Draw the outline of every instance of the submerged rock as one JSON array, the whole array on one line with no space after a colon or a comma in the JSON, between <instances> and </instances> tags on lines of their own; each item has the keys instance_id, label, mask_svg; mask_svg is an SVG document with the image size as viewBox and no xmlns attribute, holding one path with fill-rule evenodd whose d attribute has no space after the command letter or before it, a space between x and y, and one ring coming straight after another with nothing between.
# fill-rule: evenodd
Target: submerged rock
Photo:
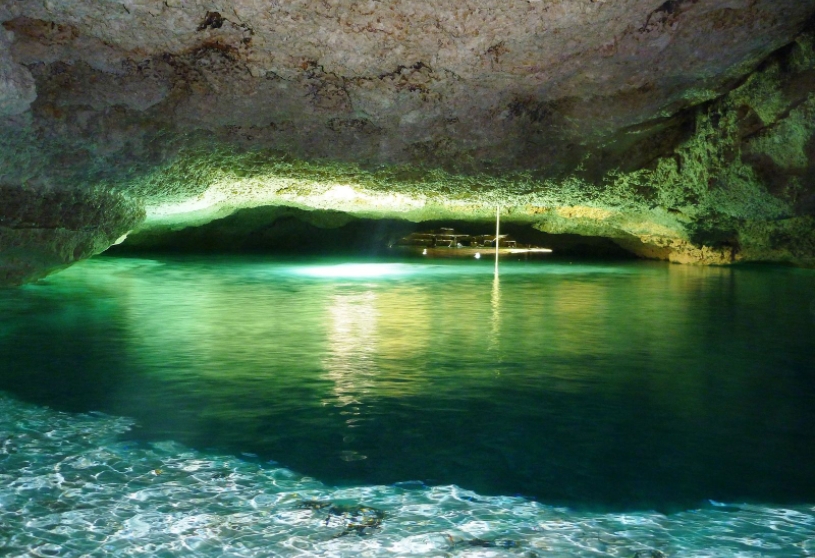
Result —
<instances>
[{"instance_id":1,"label":"submerged rock","mask_svg":"<svg viewBox=\"0 0 815 558\"><path fill-rule=\"evenodd\" d=\"M362 536L372 534L380 528L385 516L384 511L364 505L354 504L341 504L328 501L316 500L303 500L298 503L299 509L305 509L326 514L323 522L326 527L340 527L341 531L334 534L331 538L338 538L353 534Z\"/></svg>"}]
</instances>

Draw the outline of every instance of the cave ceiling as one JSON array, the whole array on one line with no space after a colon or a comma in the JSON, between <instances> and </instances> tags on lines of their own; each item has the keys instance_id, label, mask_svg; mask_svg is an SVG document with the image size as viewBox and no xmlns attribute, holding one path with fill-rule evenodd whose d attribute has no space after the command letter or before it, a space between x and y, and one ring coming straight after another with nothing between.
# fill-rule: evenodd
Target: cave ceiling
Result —
<instances>
[{"instance_id":1,"label":"cave ceiling","mask_svg":"<svg viewBox=\"0 0 815 558\"><path fill-rule=\"evenodd\" d=\"M815 55L813 51L814 0L575 0L465 1L236 0L231 2L175 0L1 0L0 5L0 214L0 267L11 282L101 251L127 231L180 227L206 222L249 206L278 205L417 220L483 217L502 204L510 218L545 231L606 236L645 256L709 264L762 259L811 265L815 251L811 222L815 209Z\"/></svg>"}]
</instances>

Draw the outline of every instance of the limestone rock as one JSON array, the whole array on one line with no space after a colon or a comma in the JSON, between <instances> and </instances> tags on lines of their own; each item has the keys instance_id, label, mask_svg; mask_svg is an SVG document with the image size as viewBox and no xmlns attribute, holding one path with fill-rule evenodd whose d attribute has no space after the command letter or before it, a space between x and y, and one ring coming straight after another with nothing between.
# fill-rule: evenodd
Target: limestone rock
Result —
<instances>
[{"instance_id":1,"label":"limestone rock","mask_svg":"<svg viewBox=\"0 0 815 558\"><path fill-rule=\"evenodd\" d=\"M14 286L34 280L103 251L139 222L142 216L139 208L119 195L108 192L98 192L22 189L0 186L0 197L3 201L0 211L0 287Z\"/></svg>"},{"instance_id":2,"label":"limestone rock","mask_svg":"<svg viewBox=\"0 0 815 558\"><path fill-rule=\"evenodd\" d=\"M550 0L453 2L324 0L207 2L166 0L18 0L0 4L0 182L8 190L118 192L132 201L132 222L145 217L140 230L154 233L202 224L248 207L275 206L414 220L486 218L501 204L508 219L546 232L606 236L638 254L684 262L715 263L765 259L807 264L813 260L811 218L815 213L815 26L815 0Z\"/></svg>"},{"instance_id":3,"label":"limestone rock","mask_svg":"<svg viewBox=\"0 0 815 558\"><path fill-rule=\"evenodd\" d=\"M25 112L36 97L34 80L27 68L15 62L10 55L11 33L0 28L0 118Z\"/></svg>"}]
</instances>

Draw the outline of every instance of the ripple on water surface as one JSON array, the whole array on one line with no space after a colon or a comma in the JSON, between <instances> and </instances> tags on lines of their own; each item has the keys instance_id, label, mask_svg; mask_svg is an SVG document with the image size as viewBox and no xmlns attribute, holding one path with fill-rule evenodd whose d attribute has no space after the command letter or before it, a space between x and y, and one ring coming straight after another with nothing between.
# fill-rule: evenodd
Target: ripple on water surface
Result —
<instances>
[{"instance_id":1,"label":"ripple on water surface","mask_svg":"<svg viewBox=\"0 0 815 558\"><path fill-rule=\"evenodd\" d=\"M117 441L134 424L128 419L96 414L69 414L22 403L0 393L0 554L11 556L143 555L148 556L521 556L719 557L804 556L815 555L815 507L809 506L782 508L714 503L704 508L668 515L653 512L598 514L571 511L516 497L482 496L455 486L427 486L419 482L382 486L335 487L271 464L197 452L172 442L138 445Z\"/></svg>"}]
</instances>

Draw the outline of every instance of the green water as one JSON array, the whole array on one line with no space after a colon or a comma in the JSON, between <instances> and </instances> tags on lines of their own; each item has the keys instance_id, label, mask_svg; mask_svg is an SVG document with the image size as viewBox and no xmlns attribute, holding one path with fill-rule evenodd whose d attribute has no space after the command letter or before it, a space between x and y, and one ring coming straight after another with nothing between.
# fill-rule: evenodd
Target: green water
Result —
<instances>
[{"instance_id":1,"label":"green water","mask_svg":"<svg viewBox=\"0 0 815 558\"><path fill-rule=\"evenodd\" d=\"M341 515L303 508L300 494L381 505L389 518L370 532L318 539L325 546L277 548L278 555L353 554L367 548L375 555L444 555L480 552L527 556L556 548L565 555L629 555L648 548L684 555L804 555L814 549L815 439L815 271L774 267L704 268L640 262L617 264L522 262L504 264L497 279L490 262L386 263L327 260L290 261L238 258L96 258L36 285L2 293L0 304L0 390L9 396L1 429L0 476L17 488L0 498L0 519L20 533L0 537L0 547L24 553L38 547L22 535L28 528L12 505L60 523L74 508L47 480L71 460L86 459L103 489L76 497L113 516L150 483L166 482L184 492L186 501L207 493L200 477L150 474L156 466L175 471L225 471L240 478L250 509L260 494L289 494L268 501L267 517L299 517L298 529L321 529ZM105 550L116 553L195 552L217 555L267 555L168 539L167 502L181 500L162 494L138 535L148 541ZM554 513L571 534L560 542L536 538ZM124 532L137 513L102 529L96 552ZM643 537L619 535L620 514L633 514ZM80 440L63 455L49 435L64 430ZM241 507L212 509L209 515L234 521ZM468 507L465 519L454 520L443 502ZM222 531L206 536L193 524L194 538L232 540ZM41 501L26 493L33 484L47 493ZM101 471L114 470L123 478L99 481ZM52 543L62 552L73 548L58 537ZM425 524L409 515L426 507ZM46 501L62 501L66 509L54 511ZM17 487L28 468L35 479ZM98 441L76 433L96 429ZM477 520L488 527L461 527Z\"/></svg>"}]
</instances>

